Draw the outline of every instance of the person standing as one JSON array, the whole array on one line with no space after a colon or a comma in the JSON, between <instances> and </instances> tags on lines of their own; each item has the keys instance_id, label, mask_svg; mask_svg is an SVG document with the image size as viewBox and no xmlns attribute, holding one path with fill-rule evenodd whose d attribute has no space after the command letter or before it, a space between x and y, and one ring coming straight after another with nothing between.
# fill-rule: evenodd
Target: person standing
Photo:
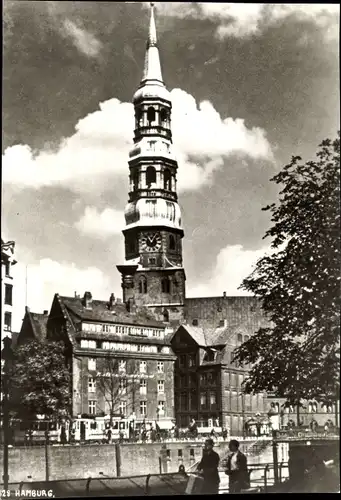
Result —
<instances>
[{"instance_id":1,"label":"person standing","mask_svg":"<svg viewBox=\"0 0 341 500\"><path fill-rule=\"evenodd\" d=\"M231 440L229 443L229 447L230 453L227 460L227 467L225 472L229 477L229 493L239 493L243 489L249 488L249 478L247 466L247 459L245 455L239 450L239 442L236 440Z\"/></svg>"},{"instance_id":2,"label":"person standing","mask_svg":"<svg viewBox=\"0 0 341 500\"><path fill-rule=\"evenodd\" d=\"M203 486L201 492L203 494L218 494L219 490L220 477L219 476L218 467L220 459L219 455L213 450L214 444L213 439L208 439L205 441L205 445L202 458L197 468L198 471L202 472L203 480Z\"/></svg>"}]
</instances>

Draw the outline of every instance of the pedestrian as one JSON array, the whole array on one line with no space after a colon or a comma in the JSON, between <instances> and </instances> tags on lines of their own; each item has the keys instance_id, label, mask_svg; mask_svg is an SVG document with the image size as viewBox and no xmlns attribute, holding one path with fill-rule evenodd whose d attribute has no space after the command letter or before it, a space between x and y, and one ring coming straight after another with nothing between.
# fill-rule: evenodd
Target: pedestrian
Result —
<instances>
[{"instance_id":1,"label":"pedestrian","mask_svg":"<svg viewBox=\"0 0 341 500\"><path fill-rule=\"evenodd\" d=\"M247 459L245 455L239 450L239 442L236 440L231 440L229 443L229 447L230 453L227 460L227 467L225 472L229 477L229 493L239 493L243 489L249 488L249 478L247 466Z\"/></svg>"},{"instance_id":2,"label":"pedestrian","mask_svg":"<svg viewBox=\"0 0 341 500\"><path fill-rule=\"evenodd\" d=\"M112 430L110 426L109 427L107 431L107 444L110 444L111 442L112 434Z\"/></svg>"},{"instance_id":3,"label":"pedestrian","mask_svg":"<svg viewBox=\"0 0 341 500\"><path fill-rule=\"evenodd\" d=\"M61 432L60 439L62 444L65 445L67 443L66 428L64 424L61 427Z\"/></svg>"},{"instance_id":4,"label":"pedestrian","mask_svg":"<svg viewBox=\"0 0 341 500\"><path fill-rule=\"evenodd\" d=\"M202 458L197 468L198 471L202 472L203 480L203 486L201 492L203 494L218 494L219 488L220 479L218 471L218 467L220 459L219 455L213 450L214 444L213 440L209 438L210 439L206 439Z\"/></svg>"}]
</instances>

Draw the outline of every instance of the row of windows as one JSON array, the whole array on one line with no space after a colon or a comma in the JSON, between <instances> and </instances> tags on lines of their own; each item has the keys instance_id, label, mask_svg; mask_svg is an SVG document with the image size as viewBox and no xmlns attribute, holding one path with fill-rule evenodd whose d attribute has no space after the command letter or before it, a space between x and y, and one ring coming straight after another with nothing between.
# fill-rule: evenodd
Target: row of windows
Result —
<instances>
[{"instance_id":1,"label":"row of windows","mask_svg":"<svg viewBox=\"0 0 341 500\"><path fill-rule=\"evenodd\" d=\"M128 380L124 378L118 380L118 387L120 395L126 395L128 386ZM89 377L88 382L88 393L92 393L96 392L96 379L93 377ZM147 395L147 380L141 378L139 383L140 387L140 395ZM164 380L158 380L157 385L157 394L164 394L165 384Z\"/></svg>"},{"instance_id":2,"label":"row of windows","mask_svg":"<svg viewBox=\"0 0 341 500\"><path fill-rule=\"evenodd\" d=\"M122 343L112 342L105 341L105 342L93 340L85 339L80 339L80 348L94 349L98 348L106 350L111 350L128 352L154 353L153 354L161 352L164 354L170 354L170 348L166 346L159 346L139 344Z\"/></svg>"},{"instance_id":3,"label":"row of windows","mask_svg":"<svg viewBox=\"0 0 341 500\"><path fill-rule=\"evenodd\" d=\"M92 358L88 358L88 370L91 371L96 371L97 367L96 359ZM118 366L118 370L121 372L126 372L127 363L126 360L119 360ZM147 373L147 362L145 361L140 361L139 364L139 373ZM162 361L158 361L157 364L157 372L160 373L164 373L164 362Z\"/></svg>"},{"instance_id":4,"label":"row of windows","mask_svg":"<svg viewBox=\"0 0 341 500\"><path fill-rule=\"evenodd\" d=\"M333 413L334 411L334 406L332 405L320 404L320 409L318 403L314 402L309 402L307 408L309 413L317 413L319 409L326 413ZM294 405L290 405L284 410L289 413L295 413L296 411L296 407L295 409Z\"/></svg>"},{"instance_id":5,"label":"row of windows","mask_svg":"<svg viewBox=\"0 0 341 500\"><path fill-rule=\"evenodd\" d=\"M192 367L196 366L196 355L194 354L181 354L178 358L178 362L180 367L183 368L188 367Z\"/></svg>"},{"instance_id":6,"label":"row of windows","mask_svg":"<svg viewBox=\"0 0 341 500\"><path fill-rule=\"evenodd\" d=\"M157 173L155 167L150 166L146 169L145 176L145 182L148 189L152 187L156 188L157 178ZM163 185L163 189L169 191L173 191L173 178L171 173L169 169L164 169L166 170L160 172L161 177L161 181ZM138 171L134 171L134 172L131 178L133 185L133 190L135 191L139 189L140 187L142 172Z\"/></svg>"},{"instance_id":7,"label":"row of windows","mask_svg":"<svg viewBox=\"0 0 341 500\"><path fill-rule=\"evenodd\" d=\"M151 353L155 354L158 353L158 346L151 345L133 344L122 343L108 342L103 342L102 345L102 349L129 352L134 352Z\"/></svg>"},{"instance_id":8,"label":"row of windows","mask_svg":"<svg viewBox=\"0 0 341 500\"><path fill-rule=\"evenodd\" d=\"M136 123L136 127L140 127L144 125L144 116L146 116L148 126L160 124L162 126L167 128L170 124L170 110L165 108L161 108L160 110L155 109L153 106L149 106L146 111L140 108L137 108L135 114Z\"/></svg>"},{"instance_id":9,"label":"row of windows","mask_svg":"<svg viewBox=\"0 0 341 500\"><path fill-rule=\"evenodd\" d=\"M88 332L94 332L98 333L102 332L115 334L137 336L164 338L164 331L160 329L147 328L126 326L120 325L105 324L93 323L82 323L82 330Z\"/></svg>"},{"instance_id":10,"label":"row of windows","mask_svg":"<svg viewBox=\"0 0 341 500\"><path fill-rule=\"evenodd\" d=\"M94 415L97 413L97 401L95 400L89 400L88 403L88 413ZM127 401L120 401L119 406L119 411L121 415L127 416L127 408L128 406ZM140 401L140 415L142 416L146 416L147 414L147 401ZM165 402L163 401L158 401L157 411L160 416L164 414L165 410Z\"/></svg>"}]
</instances>

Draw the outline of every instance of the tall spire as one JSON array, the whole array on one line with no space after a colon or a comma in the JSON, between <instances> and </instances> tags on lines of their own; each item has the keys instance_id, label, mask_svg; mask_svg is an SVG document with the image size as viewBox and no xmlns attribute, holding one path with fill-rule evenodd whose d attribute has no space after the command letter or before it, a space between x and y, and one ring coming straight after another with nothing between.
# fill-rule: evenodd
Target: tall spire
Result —
<instances>
[{"instance_id":1,"label":"tall spire","mask_svg":"<svg viewBox=\"0 0 341 500\"><path fill-rule=\"evenodd\" d=\"M160 61L159 53L157 45L157 41L155 21L154 14L154 3L151 3L151 10L149 30L145 59L143 78L140 85L142 85L150 81L163 83Z\"/></svg>"}]
</instances>

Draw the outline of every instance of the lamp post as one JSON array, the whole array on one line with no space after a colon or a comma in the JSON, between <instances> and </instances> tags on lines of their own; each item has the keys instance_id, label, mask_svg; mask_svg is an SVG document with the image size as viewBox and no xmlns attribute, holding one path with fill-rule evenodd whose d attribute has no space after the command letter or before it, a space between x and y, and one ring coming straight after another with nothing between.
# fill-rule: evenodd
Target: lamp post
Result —
<instances>
[{"instance_id":1,"label":"lamp post","mask_svg":"<svg viewBox=\"0 0 341 500\"><path fill-rule=\"evenodd\" d=\"M3 478L4 490L7 491L8 489L9 478L8 469L8 459L9 437L9 383L10 373L9 373L11 357L12 357L11 340L8 336L3 339L4 347L2 353L2 359L4 360L3 369L3 385L2 383L3 391L3 430L4 438L3 473Z\"/></svg>"}]
</instances>

